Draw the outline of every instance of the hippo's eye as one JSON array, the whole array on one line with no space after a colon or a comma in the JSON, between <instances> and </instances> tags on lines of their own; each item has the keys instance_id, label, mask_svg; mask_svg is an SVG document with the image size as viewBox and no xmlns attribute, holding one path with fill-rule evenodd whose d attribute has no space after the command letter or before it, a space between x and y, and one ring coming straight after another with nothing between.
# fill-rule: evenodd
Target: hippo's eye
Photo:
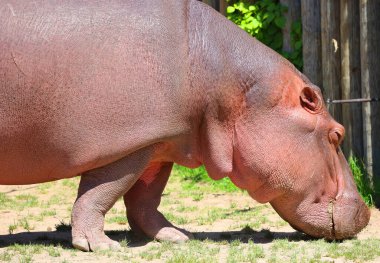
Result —
<instances>
[{"instance_id":1,"label":"hippo's eye","mask_svg":"<svg viewBox=\"0 0 380 263\"><path fill-rule=\"evenodd\" d=\"M300 97L300 101L303 108L310 112L315 113L319 111L322 105L321 100L319 96L314 90L309 87L305 87L302 91Z\"/></svg>"}]
</instances>

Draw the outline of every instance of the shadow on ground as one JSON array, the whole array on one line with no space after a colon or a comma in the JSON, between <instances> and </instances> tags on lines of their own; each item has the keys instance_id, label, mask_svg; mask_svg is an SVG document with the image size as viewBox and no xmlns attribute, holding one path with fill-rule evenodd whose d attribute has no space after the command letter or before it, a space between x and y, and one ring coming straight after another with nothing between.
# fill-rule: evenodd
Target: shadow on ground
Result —
<instances>
[{"instance_id":1,"label":"shadow on ground","mask_svg":"<svg viewBox=\"0 0 380 263\"><path fill-rule=\"evenodd\" d=\"M275 239L280 239L278 240L285 239L291 241L300 241L315 240L312 237L297 231L289 232L275 232L265 229L259 230L261 231L256 231L248 227L247 227L239 231L217 232L193 232L195 239L202 240L207 240L205 239L216 241L223 241L232 242L236 240L240 241L242 243L247 243L250 239L255 243L262 244L271 243Z\"/></svg>"},{"instance_id":2,"label":"shadow on ground","mask_svg":"<svg viewBox=\"0 0 380 263\"><path fill-rule=\"evenodd\" d=\"M289 232L274 232L264 229L258 232L247 227L239 231L213 232L193 232L194 239L199 240L210 240L218 242L231 242L238 240L243 243L246 243L251 240L256 243L264 244L272 242L275 239L285 239L290 241L313 240L313 238L297 231ZM26 232L14 234L0 235L0 248L7 247L13 245L28 245L30 244L35 245L39 244L44 245L59 245L66 249L73 249L71 242L71 231L51 231L49 232ZM106 231L107 235L114 240L119 241L126 241L129 247L141 247L152 241L151 239L136 237L132 231L121 231Z\"/></svg>"},{"instance_id":3,"label":"shadow on ground","mask_svg":"<svg viewBox=\"0 0 380 263\"><path fill-rule=\"evenodd\" d=\"M8 247L9 246L18 244L19 245L30 245L28 244L37 245L39 244L44 245L59 245L66 249L74 249L71 244L72 236L70 231L45 231L41 232L25 232L14 234L0 235L0 248ZM120 242L124 240L127 241L129 247L138 246L142 246L146 244L149 240L136 239L131 231L106 231L106 234L112 239Z\"/></svg>"}]
</instances>

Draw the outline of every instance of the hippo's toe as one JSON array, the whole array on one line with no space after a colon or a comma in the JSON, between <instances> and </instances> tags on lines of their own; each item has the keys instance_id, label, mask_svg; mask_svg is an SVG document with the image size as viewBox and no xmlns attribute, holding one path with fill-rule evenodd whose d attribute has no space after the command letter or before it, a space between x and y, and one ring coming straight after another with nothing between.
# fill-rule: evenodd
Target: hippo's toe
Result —
<instances>
[{"instance_id":1,"label":"hippo's toe","mask_svg":"<svg viewBox=\"0 0 380 263\"><path fill-rule=\"evenodd\" d=\"M83 238L73 238L72 243L73 247L82 251L89 252L90 250L89 245L87 241L87 239Z\"/></svg>"},{"instance_id":2,"label":"hippo's toe","mask_svg":"<svg viewBox=\"0 0 380 263\"><path fill-rule=\"evenodd\" d=\"M116 241L113 240L109 238L105 235L104 234L100 236L93 236L90 238L77 237L73 237L72 244L74 247L78 249L86 252L93 251L107 250L118 251L121 249L121 245Z\"/></svg>"},{"instance_id":3,"label":"hippo's toe","mask_svg":"<svg viewBox=\"0 0 380 263\"><path fill-rule=\"evenodd\" d=\"M182 243L188 241L188 240L193 238L193 234L183 229L172 227L165 227L161 229L158 232L154 238L160 241L167 241L175 243Z\"/></svg>"}]
</instances>

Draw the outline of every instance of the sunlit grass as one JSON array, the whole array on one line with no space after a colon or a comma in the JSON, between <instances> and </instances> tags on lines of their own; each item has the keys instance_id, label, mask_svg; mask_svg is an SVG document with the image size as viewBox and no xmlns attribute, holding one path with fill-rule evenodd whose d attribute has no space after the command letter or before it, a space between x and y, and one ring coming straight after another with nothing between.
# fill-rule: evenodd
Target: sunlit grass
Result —
<instances>
[{"instance_id":1,"label":"sunlit grass","mask_svg":"<svg viewBox=\"0 0 380 263\"><path fill-rule=\"evenodd\" d=\"M368 175L365 169L363 162L362 162L358 159L354 157L350 157L349 160L349 164L352 171L355 182L358 190L365 203L369 206L373 206L374 202L373 198L375 193L372 187L371 188L371 183Z\"/></svg>"}]
</instances>

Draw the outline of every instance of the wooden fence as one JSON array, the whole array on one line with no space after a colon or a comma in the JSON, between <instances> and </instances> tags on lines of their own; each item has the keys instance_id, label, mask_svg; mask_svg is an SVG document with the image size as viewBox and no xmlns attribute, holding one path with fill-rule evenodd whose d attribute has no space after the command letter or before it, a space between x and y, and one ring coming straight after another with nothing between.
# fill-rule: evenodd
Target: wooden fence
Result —
<instances>
[{"instance_id":1,"label":"wooden fence","mask_svg":"<svg viewBox=\"0 0 380 263\"><path fill-rule=\"evenodd\" d=\"M302 9L303 37L304 72L311 80L322 88L326 99L331 100L343 100L360 98L375 99L380 97L380 0L324 0L320 1L310 0L301 0ZM332 115L346 127L346 136L342 147L347 156L356 156L364 161L368 172L376 189L380 190L380 102L365 102L359 103L328 104Z\"/></svg>"},{"instance_id":2,"label":"wooden fence","mask_svg":"<svg viewBox=\"0 0 380 263\"><path fill-rule=\"evenodd\" d=\"M284 41L283 48L287 51L291 50L290 41L290 28L292 21L302 20L303 38L303 52L304 66L303 71L311 81L321 87L327 101L363 98L373 99L380 98L380 0L279 0L283 4L288 6L287 23L284 29ZM328 108L333 117L345 126L346 132L343 148L346 156L354 156L363 160L373 183L376 189L380 190L380 101L356 103L328 103ZM227 5L225 0L202 0L224 14Z\"/></svg>"}]
</instances>

